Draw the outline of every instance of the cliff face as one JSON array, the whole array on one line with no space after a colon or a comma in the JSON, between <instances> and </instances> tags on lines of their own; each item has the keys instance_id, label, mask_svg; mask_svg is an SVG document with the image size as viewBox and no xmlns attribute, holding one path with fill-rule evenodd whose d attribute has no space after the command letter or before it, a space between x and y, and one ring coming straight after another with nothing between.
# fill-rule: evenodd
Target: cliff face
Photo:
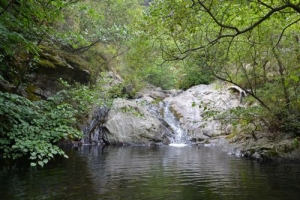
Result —
<instances>
[{"instance_id":1,"label":"cliff face","mask_svg":"<svg viewBox=\"0 0 300 200\"><path fill-rule=\"evenodd\" d=\"M59 78L72 84L76 82L83 84L89 84L91 77L91 72L88 70L89 66L87 62L79 56L46 46L40 47L39 58L36 59L30 58L30 55L21 54L15 58L6 58L7 66L13 66L6 69L1 69L1 75L5 80L0 80L0 87L1 91L7 91L17 93L30 99L31 100L36 100L45 99L53 95L61 89Z\"/></svg>"},{"instance_id":2,"label":"cliff face","mask_svg":"<svg viewBox=\"0 0 300 200\"><path fill-rule=\"evenodd\" d=\"M60 84L58 80L61 79L68 82L72 84L76 82L83 84L87 84L90 82L91 74L88 68L88 63L79 56L72 54L64 52L60 52L52 51L46 48L42 48L42 51L40 55L40 58L37 64L38 68L33 74L34 78L33 82L37 88L34 92L41 96L47 97L51 96L57 92L60 88Z\"/></svg>"}]
</instances>

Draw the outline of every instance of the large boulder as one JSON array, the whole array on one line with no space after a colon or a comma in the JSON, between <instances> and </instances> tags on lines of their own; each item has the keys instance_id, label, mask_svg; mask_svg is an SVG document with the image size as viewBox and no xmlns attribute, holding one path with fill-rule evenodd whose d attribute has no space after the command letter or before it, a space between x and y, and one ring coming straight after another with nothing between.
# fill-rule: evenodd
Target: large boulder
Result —
<instances>
[{"instance_id":1,"label":"large boulder","mask_svg":"<svg viewBox=\"0 0 300 200\"><path fill-rule=\"evenodd\" d=\"M147 110L147 108L137 101L133 100L115 99L113 103L113 107L109 111L106 123L102 126L106 129L106 137L107 141L111 144L143 144L147 145L155 143L169 143L168 139L166 136L166 129L157 117L152 113Z\"/></svg>"},{"instance_id":2,"label":"large boulder","mask_svg":"<svg viewBox=\"0 0 300 200\"><path fill-rule=\"evenodd\" d=\"M191 88L185 91L174 97L171 97L164 99L164 102L169 105L171 110L180 122L182 128L187 133L189 138L197 141L201 141L212 137L218 135L225 133L230 134L230 125L225 124L221 124L219 120L215 120L207 115L209 113L206 111L220 112L235 107L240 106L240 101L237 95L232 95L230 91L223 88L218 89L214 83L210 85L198 85Z\"/></svg>"}]
</instances>

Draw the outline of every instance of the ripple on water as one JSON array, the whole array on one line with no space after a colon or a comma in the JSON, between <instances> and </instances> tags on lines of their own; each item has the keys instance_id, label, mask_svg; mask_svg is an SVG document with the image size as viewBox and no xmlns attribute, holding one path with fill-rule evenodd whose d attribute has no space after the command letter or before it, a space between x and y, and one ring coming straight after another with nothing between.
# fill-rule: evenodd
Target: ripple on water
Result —
<instances>
[{"instance_id":1,"label":"ripple on water","mask_svg":"<svg viewBox=\"0 0 300 200\"><path fill-rule=\"evenodd\" d=\"M162 147L127 147L102 149L98 147L84 147L78 151L70 151L68 160L58 160L53 164L37 170L32 169L7 173L0 171L0 199L127 199L231 199L235 198L243 200L254 199L298 199L300 188L300 166L295 164L283 164L279 165L271 164L262 165L258 163L228 155L212 148L189 146L178 148L170 146Z\"/></svg>"}]
</instances>

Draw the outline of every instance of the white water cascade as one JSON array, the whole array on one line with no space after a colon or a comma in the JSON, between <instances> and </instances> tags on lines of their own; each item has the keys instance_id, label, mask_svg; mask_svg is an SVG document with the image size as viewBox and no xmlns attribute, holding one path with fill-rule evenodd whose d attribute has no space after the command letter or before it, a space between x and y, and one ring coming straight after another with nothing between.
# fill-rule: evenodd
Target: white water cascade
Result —
<instances>
[{"instance_id":1,"label":"white water cascade","mask_svg":"<svg viewBox=\"0 0 300 200\"><path fill-rule=\"evenodd\" d=\"M169 145L172 146L179 147L186 146L188 141L188 138L186 133L182 128L178 120L175 115L174 115L170 109L170 104L169 102L165 102L165 104L163 107L163 117L165 121L169 126L171 130L174 134L174 138L170 138L171 142Z\"/></svg>"}]
</instances>

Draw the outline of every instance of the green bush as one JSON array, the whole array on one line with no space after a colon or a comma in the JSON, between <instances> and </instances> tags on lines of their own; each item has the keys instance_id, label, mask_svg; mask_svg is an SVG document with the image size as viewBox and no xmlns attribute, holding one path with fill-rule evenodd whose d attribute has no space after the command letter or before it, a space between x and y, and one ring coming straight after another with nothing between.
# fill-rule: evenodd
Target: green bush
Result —
<instances>
[{"instance_id":1,"label":"green bush","mask_svg":"<svg viewBox=\"0 0 300 200\"><path fill-rule=\"evenodd\" d=\"M4 93L0 92L0 152L2 157L8 162L15 160L21 157L28 157L31 161L31 166L36 166L36 164L42 166L45 164L56 155L61 155L67 158L67 155L57 146L54 144L63 139L76 139L82 137L82 133L73 127L76 121L75 115L77 111L68 103L63 103L61 96L57 96L46 101L41 101L33 102L23 97L14 94Z\"/></svg>"},{"instance_id":2,"label":"green bush","mask_svg":"<svg viewBox=\"0 0 300 200\"><path fill-rule=\"evenodd\" d=\"M185 90L193 86L201 84L208 84L212 82L213 78L213 77L208 71L200 70L199 68L195 67L190 67L192 68L188 68L184 71L185 73L184 75L178 83L178 87Z\"/></svg>"}]
</instances>

